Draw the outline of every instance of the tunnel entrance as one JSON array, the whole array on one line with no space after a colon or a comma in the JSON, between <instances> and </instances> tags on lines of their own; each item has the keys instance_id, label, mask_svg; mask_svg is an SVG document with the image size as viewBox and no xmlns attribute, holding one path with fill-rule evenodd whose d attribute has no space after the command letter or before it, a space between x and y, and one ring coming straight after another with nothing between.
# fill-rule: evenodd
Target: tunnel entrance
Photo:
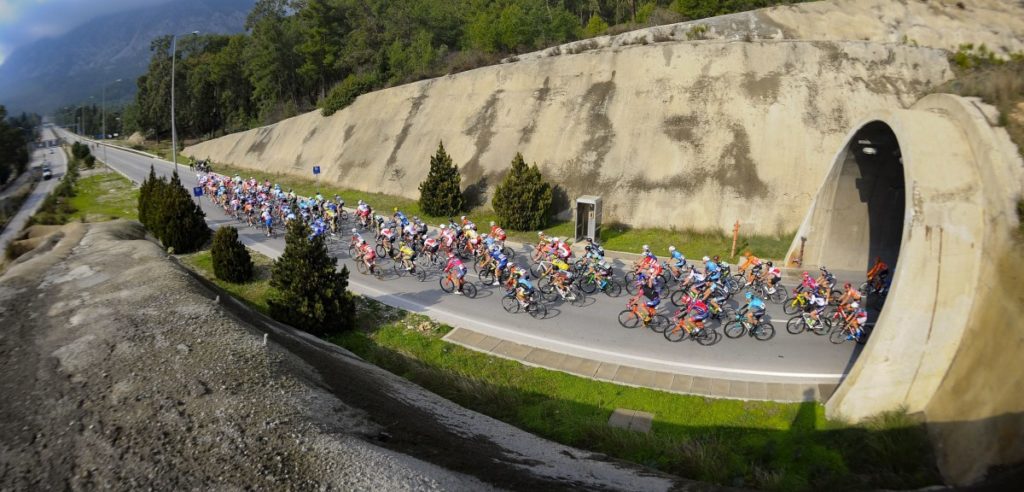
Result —
<instances>
[{"instance_id":1,"label":"tunnel entrance","mask_svg":"<svg viewBox=\"0 0 1024 492\"><path fill-rule=\"evenodd\" d=\"M904 170L901 151L895 134L887 124L875 120L858 130L838 157L839 171L832 188L833 193L831 203L822 208L829 212L822 222L827 223L819 238L820 253L816 263L837 271L866 272L874 263L876 257L881 257L894 272L902 241L906 198Z\"/></svg>"}]
</instances>

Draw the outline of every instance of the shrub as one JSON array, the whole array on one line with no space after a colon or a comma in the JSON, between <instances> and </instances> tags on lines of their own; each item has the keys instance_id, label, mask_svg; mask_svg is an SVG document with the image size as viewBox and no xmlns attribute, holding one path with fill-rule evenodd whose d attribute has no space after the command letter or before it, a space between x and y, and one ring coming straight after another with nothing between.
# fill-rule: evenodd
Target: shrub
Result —
<instances>
[{"instance_id":1,"label":"shrub","mask_svg":"<svg viewBox=\"0 0 1024 492\"><path fill-rule=\"evenodd\" d=\"M171 248L178 254L183 254L193 252L199 249L209 240L210 230L205 221L205 214L197 204L193 202L189 193L181 184L176 171L169 182L157 180L158 185L151 204L154 208L148 212L153 226L150 230L159 238L164 247Z\"/></svg>"},{"instance_id":2,"label":"shrub","mask_svg":"<svg viewBox=\"0 0 1024 492\"><path fill-rule=\"evenodd\" d=\"M441 142L434 156L430 157L430 167L427 178L419 185L420 194L419 204L422 211L428 215L439 216L447 216L456 214L462 210L465 204L461 189L461 178L457 166L453 164L451 157L447 154Z\"/></svg>"},{"instance_id":3,"label":"shrub","mask_svg":"<svg viewBox=\"0 0 1024 492\"><path fill-rule=\"evenodd\" d=\"M584 38L590 38L602 35L609 29L609 25L597 14L591 16L587 24L584 28L582 32Z\"/></svg>"},{"instance_id":4,"label":"shrub","mask_svg":"<svg viewBox=\"0 0 1024 492\"><path fill-rule=\"evenodd\" d=\"M96 160L94 156L90 154L88 155L87 155L82 159L83 165L86 169L92 169L95 165Z\"/></svg>"},{"instance_id":5,"label":"shrub","mask_svg":"<svg viewBox=\"0 0 1024 492\"><path fill-rule=\"evenodd\" d=\"M141 184L137 207L139 220L144 226L158 238L162 237L162 232L159 232L155 221L156 211L159 207L158 202L164 189L166 182L162 177L158 178L155 174L155 169L151 166L150 172L146 180Z\"/></svg>"},{"instance_id":6,"label":"shrub","mask_svg":"<svg viewBox=\"0 0 1024 492\"><path fill-rule=\"evenodd\" d=\"M351 74L331 89L327 95L318 105L321 109L321 113L324 117L333 115L337 111L342 109L353 103L359 95L372 91L377 83L377 77L371 73L363 74Z\"/></svg>"},{"instance_id":7,"label":"shrub","mask_svg":"<svg viewBox=\"0 0 1024 492\"><path fill-rule=\"evenodd\" d=\"M531 167L526 164L521 154L517 153L511 164L511 170L497 187L492 202L493 207L501 222L507 228L523 231L544 228L549 220L553 197L552 188L544 179L536 164Z\"/></svg>"},{"instance_id":8,"label":"shrub","mask_svg":"<svg viewBox=\"0 0 1024 492\"><path fill-rule=\"evenodd\" d=\"M219 279L237 283L251 280L253 273L253 263L245 246L239 241L237 229L231 226L219 228L214 235L211 252L214 274Z\"/></svg>"},{"instance_id":9,"label":"shrub","mask_svg":"<svg viewBox=\"0 0 1024 492\"><path fill-rule=\"evenodd\" d=\"M310 239L311 229L301 221L290 221L287 231L285 252L273 263L271 285L276 291L268 301L270 313L273 318L318 336L350 329L354 326L354 300L347 290L349 272L346 267L337 272L335 259L329 256L323 237L319 235Z\"/></svg>"}]
</instances>

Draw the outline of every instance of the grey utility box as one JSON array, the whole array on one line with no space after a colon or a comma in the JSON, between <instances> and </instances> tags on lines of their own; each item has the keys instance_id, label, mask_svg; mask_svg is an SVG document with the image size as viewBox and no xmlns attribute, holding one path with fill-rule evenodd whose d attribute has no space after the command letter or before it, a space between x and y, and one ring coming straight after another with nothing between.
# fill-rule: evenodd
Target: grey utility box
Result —
<instances>
[{"instance_id":1,"label":"grey utility box","mask_svg":"<svg viewBox=\"0 0 1024 492\"><path fill-rule=\"evenodd\" d=\"M575 224L575 240L578 241L588 237L599 240L600 228L602 217L602 201L601 197L589 195L584 195L576 199L574 218Z\"/></svg>"}]
</instances>

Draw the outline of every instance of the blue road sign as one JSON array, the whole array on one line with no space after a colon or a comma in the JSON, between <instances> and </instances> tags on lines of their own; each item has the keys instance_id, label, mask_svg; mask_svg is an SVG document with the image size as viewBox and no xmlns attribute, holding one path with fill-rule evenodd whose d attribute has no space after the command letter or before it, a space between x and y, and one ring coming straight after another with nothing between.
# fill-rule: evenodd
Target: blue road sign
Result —
<instances>
[{"instance_id":1,"label":"blue road sign","mask_svg":"<svg viewBox=\"0 0 1024 492\"><path fill-rule=\"evenodd\" d=\"M313 166L313 174L316 175L320 174L320 166Z\"/></svg>"},{"instance_id":2,"label":"blue road sign","mask_svg":"<svg viewBox=\"0 0 1024 492\"><path fill-rule=\"evenodd\" d=\"M200 197L203 195L203 191L202 187L194 187L192 191L193 191L193 195L196 197Z\"/></svg>"}]
</instances>

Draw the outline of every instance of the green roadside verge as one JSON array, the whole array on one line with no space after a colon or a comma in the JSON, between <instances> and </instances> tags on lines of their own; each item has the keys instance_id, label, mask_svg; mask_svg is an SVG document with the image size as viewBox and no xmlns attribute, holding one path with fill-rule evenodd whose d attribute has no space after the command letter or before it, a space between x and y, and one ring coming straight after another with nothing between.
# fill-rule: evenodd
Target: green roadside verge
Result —
<instances>
[{"instance_id":1,"label":"green roadside verge","mask_svg":"<svg viewBox=\"0 0 1024 492\"><path fill-rule=\"evenodd\" d=\"M94 171L83 172L83 177L78 179L75 189L75 196L70 199L70 205L75 211L70 215L70 219L75 219L92 222L122 218L133 220L137 218L137 208L139 191L130 180L102 165L98 165Z\"/></svg>"},{"instance_id":2,"label":"green roadside verge","mask_svg":"<svg viewBox=\"0 0 1024 492\"><path fill-rule=\"evenodd\" d=\"M643 245L649 245L657 255L666 255L669 246L674 245L689 258L699 258L705 255L718 255L728 260L732 245L732 237L721 233L651 228L634 228L621 224L613 223L603 225L600 240L606 250L639 253ZM245 178L267 179L302 196L314 196L318 191L325 197L341 196L347 205L352 206L361 199L370 204L381 214L389 214L396 207L410 216L418 216L433 226L447 221L448 217L431 216L423 213L416 200L390 195L353 190L328 183L319 184L316 180L287 174L263 172L221 164L214 164L213 168L216 173L232 176L237 174ZM780 259L784 257L792 240L793 232L774 236L739 235L736 248L737 255L749 250L759 257ZM485 226L492 220L498 221L497 214L486 204L467 213L478 225ZM549 236L572 237L574 229L573 221L555 221L545 231ZM526 243L536 243L538 231L507 231L511 240Z\"/></svg>"},{"instance_id":3,"label":"green roadside verge","mask_svg":"<svg viewBox=\"0 0 1024 492\"><path fill-rule=\"evenodd\" d=\"M359 330L333 336L328 339L369 361L461 405L560 443L598 452L682 476L718 484L774 490L808 490L823 487L847 489L920 487L940 483L924 427L901 411L881 415L862 424L850 425L825 419L822 405L812 402L793 404L715 399L617 385L535 367L469 350L441 339L452 328L423 317L358 296ZM257 267L255 280L238 285L214 278L209 250L179 257L181 261L260 312L267 312L271 259L251 251ZM655 414L650 434L608 428L607 420L617 407Z\"/></svg>"}]
</instances>

